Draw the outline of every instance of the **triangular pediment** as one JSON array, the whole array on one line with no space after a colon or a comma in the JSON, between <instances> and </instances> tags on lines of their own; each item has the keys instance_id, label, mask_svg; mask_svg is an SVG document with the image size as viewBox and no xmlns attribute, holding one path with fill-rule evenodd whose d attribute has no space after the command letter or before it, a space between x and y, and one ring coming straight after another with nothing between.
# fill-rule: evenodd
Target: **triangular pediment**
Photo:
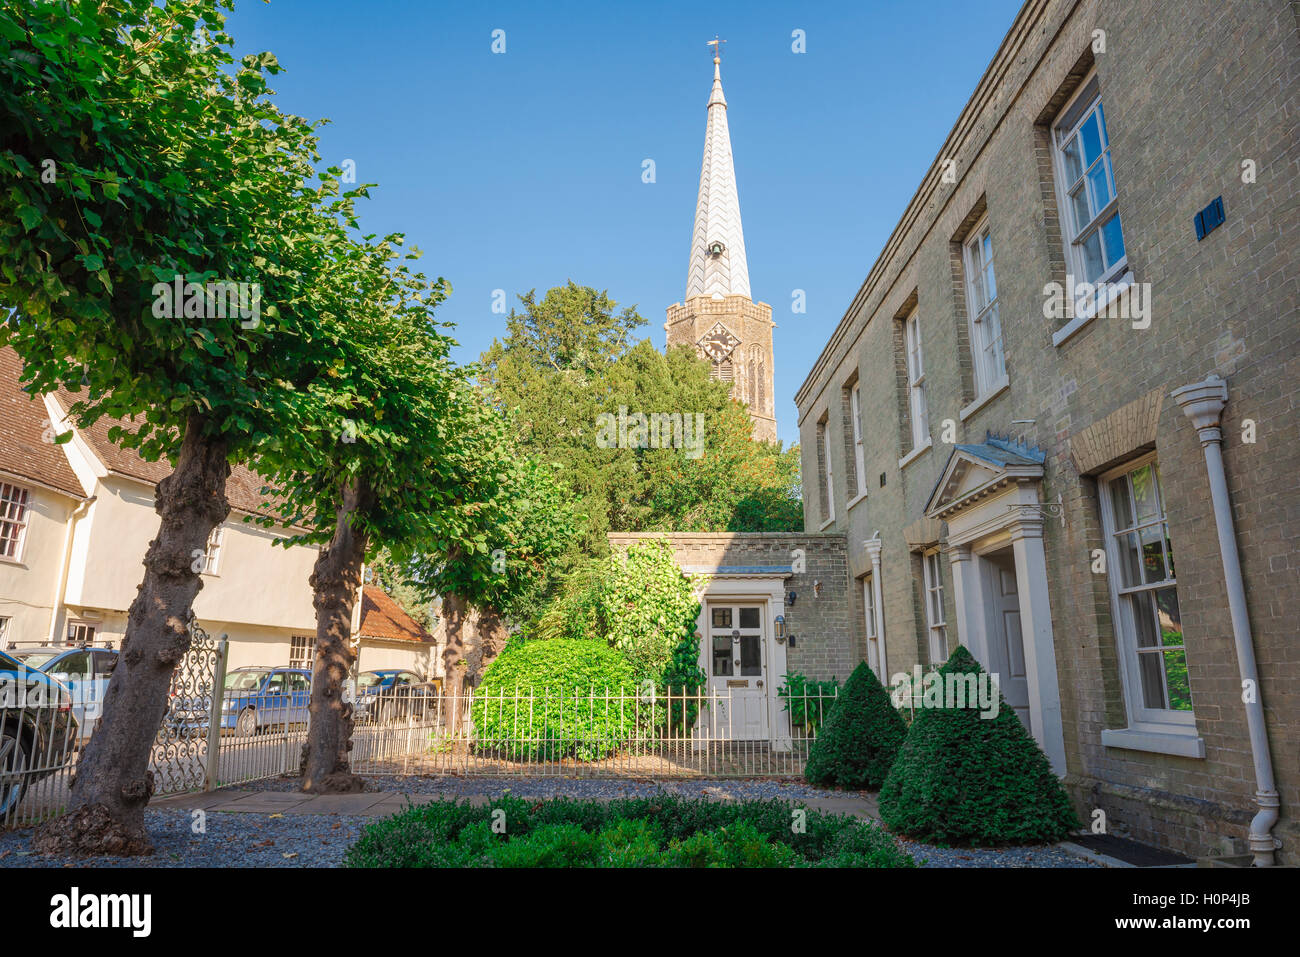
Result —
<instances>
[{"instance_id":1,"label":"triangular pediment","mask_svg":"<svg viewBox=\"0 0 1300 957\"><path fill-rule=\"evenodd\" d=\"M933 518L944 517L1013 482L1042 479L1044 457L1040 451L990 437L990 441L977 445L956 445L926 505L926 515Z\"/></svg>"}]
</instances>

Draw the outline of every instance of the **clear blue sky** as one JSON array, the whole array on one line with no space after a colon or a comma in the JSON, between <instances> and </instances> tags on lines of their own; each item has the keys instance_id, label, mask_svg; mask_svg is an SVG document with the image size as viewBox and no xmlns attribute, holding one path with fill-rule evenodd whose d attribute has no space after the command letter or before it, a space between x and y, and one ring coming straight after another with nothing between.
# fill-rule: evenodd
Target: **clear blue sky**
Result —
<instances>
[{"instance_id":1,"label":"clear blue sky","mask_svg":"<svg viewBox=\"0 0 1300 957\"><path fill-rule=\"evenodd\" d=\"M707 39L725 38L722 67L754 298L772 304L775 322L775 390L780 438L797 442L793 396L862 282L1018 11L1020 0L808 3L444 3L425 0L239 0L229 23L239 54L271 49L287 71L273 79L282 109L311 118L329 117L321 143L325 161L356 160L358 180L380 184L361 211L367 232L403 231L424 253L424 271L449 279L454 291L438 315L455 323L461 361L473 361L504 329L504 317L491 311L493 289L505 289L512 306L518 293L574 281L605 289L622 305L635 304L648 321L642 332L662 348L665 308L683 297L712 69ZM806 290L807 314L791 314L794 289ZM505 30L506 53L492 54L492 30ZM805 30L807 53L791 52L793 30ZM641 182L645 158L656 161L656 183Z\"/></svg>"}]
</instances>

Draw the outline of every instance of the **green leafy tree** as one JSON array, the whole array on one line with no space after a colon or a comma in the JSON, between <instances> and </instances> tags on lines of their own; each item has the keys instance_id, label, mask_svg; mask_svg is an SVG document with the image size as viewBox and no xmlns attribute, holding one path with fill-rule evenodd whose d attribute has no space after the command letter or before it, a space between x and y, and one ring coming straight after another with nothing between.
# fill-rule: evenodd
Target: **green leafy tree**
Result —
<instances>
[{"instance_id":1,"label":"green leafy tree","mask_svg":"<svg viewBox=\"0 0 1300 957\"><path fill-rule=\"evenodd\" d=\"M752 424L743 406L729 399L729 385L710 379L708 365L684 346L661 353L648 341L633 343L631 335L644 321L631 309L619 310L606 293L568 283L538 299L533 291L522 297L523 311L511 314L507 335L482 355L483 377L503 406L513 409L520 446L561 465L567 491L586 518L569 554L552 570L555 579L578 573L587 559L605 556L610 531L700 530L771 531L802 529L798 450L752 441ZM682 447L642 448L608 440L611 420L616 428L621 410L626 415L660 413L683 416ZM685 418L704 429L686 433Z\"/></svg>"},{"instance_id":2,"label":"green leafy tree","mask_svg":"<svg viewBox=\"0 0 1300 957\"><path fill-rule=\"evenodd\" d=\"M366 563L366 580L382 590L395 600L402 609L419 625L429 631L433 631L435 620L431 605L410 582L413 571L399 562L388 547L382 545L376 554Z\"/></svg>"},{"instance_id":3,"label":"green leafy tree","mask_svg":"<svg viewBox=\"0 0 1300 957\"><path fill-rule=\"evenodd\" d=\"M882 821L892 830L919 840L949 844L994 845L1058 841L1080 826L1067 796L1041 749L999 693L997 714L989 718L974 697L965 691L962 706L946 699L941 707L920 708L878 797ZM981 666L964 646L959 646L938 673L942 677L952 676L970 686L969 679L986 680Z\"/></svg>"},{"instance_id":4,"label":"green leafy tree","mask_svg":"<svg viewBox=\"0 0 1300 957\"><path fill-rule=\"evenodd\" d=\"M321 545L311 578L317 622L308 740L304 746L302 789L314 792L361 790L361 779L349 771L352 707L343 697L343 685L353 666L351 623L366 555L384 544L391 549L412 548L447 500L473 482L472 465L445 452L466 440L477 423L469 384L447 359L451 342L434 324L431 310L446 294L443 280L432 282L406 265L419 254L400 252L400 235L376 243L345 241L322 251L335 266L327 280L337 300L322 318L322 337L333 343L333 358L324 375L306 389L307 397L273 451L266 451L259 461L277 489L277 512L285 525L308 525L310 530L283 540L285 545L307 542Z\"/></svg>"},{"instance_id":5,"label":"green leafy tree","mask_svg":"<svg viewBox=\"0 0 1300 957\"><path fill-rule=\"evenodd\" d=\"M409 582L429 600L441 596L444 631L444 692L456 698L462 693L466 668L464 626L471 607L499 622L535 608L546 585L548 568L568 549L576 517L554 474L555 468L521 452L510 438L508 424L498 409L473 389L460 389L457 420L464 425L442 451L443 468L454 469L464 480L446 491L442 505L425 521L417 543L404 556L413 572ZM457 707L448 712L453 727L459 716Z\"/></svg>"},{"instance_id":6,"label":"green leafy tree","mask_svg":"<svg viewBox=\"0 0 1300 957\"><path fill-rule=\"evenodd\" d=\"M144 580L131 607L120 662L109 685L99 729L79 760L69 814L43 829L36 840L43 849L88 853L140 853L150 849L142 818L153 784L147 768L154 733L163 716L172 671L190 644L186 625L200 583L197 561L212 529L226 517L228 464L272 450L338 351L318 334L320 313L332 306L329 259L319 254L349 226L353 193L340 196L336 171L318 174L315 126L275 108L266 79L280 68L270 53L232 59L223 23L225 0L117 0L63 4L0 0L0 300L15 310L0 327L0 339L23 358L28 389L47 392L63 385L83 396L69 412L83 426L106 414L132 423L110 434L146 458L170 457L175 470L156 487L160 528L145 557Z\"/></svg>"},{"instance_id":7,"label":"green leafy tree","mask_svg":"<svg viewBox=\"0 0 1300 957\"><path fill-rule=\"evenodd\" d=\"M878 790L884 782L907 733L907 728L889 696L869 666L863 661L858 666L838 694L822 729L812 744L805 770L805 778L812 783L854 789Z\"/></svg>"}]
</instances>

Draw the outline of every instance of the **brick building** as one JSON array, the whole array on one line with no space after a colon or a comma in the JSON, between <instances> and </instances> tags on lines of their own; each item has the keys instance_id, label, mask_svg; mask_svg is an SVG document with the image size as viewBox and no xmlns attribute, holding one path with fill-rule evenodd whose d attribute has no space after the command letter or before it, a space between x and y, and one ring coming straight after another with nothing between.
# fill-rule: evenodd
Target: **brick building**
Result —
<instances>
[{"instance_id":1,"label":"brick building","mask_svg":"<svg viewBox=\"0 0 1300 957\"><path fill-rule=\"evenodd\" d=\"M893 232L798 393L807 531L846 536L853 640L882 677L941 662L960 641L1002 677L1002 689L1062 775L1085 822L1103 810L1109 830L1196 855L1255 854L1258 861L1300 862L1300 664L1297 593L1300 450L1296 428L1299 275L1296 266L1300 42L1292 6L1280 0L1030 0L1025 4Z\"/></svg>"}]
</instances>

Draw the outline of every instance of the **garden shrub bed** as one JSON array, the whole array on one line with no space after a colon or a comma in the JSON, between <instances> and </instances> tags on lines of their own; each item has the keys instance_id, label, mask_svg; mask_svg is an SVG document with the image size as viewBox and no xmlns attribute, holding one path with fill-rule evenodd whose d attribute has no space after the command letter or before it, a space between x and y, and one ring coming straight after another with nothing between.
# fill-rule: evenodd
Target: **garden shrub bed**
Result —
<instances>
[{"instance_id":1,"label":"garden shrub bed","mask_svg":"<svg viewBox=\"0 0 1300 957\"><path fill-rule=\"evenodd\" d=\"M368 826L348 852L344 862L351 867L913 867L915 863L880 826L845 816L804 809L802 827L795 826L797 805L777 800L725 803L663 795L603 802L562 799L535 802L505 796L483 807L449 800L414 806Z\"/></svg>"}]
</instances>

